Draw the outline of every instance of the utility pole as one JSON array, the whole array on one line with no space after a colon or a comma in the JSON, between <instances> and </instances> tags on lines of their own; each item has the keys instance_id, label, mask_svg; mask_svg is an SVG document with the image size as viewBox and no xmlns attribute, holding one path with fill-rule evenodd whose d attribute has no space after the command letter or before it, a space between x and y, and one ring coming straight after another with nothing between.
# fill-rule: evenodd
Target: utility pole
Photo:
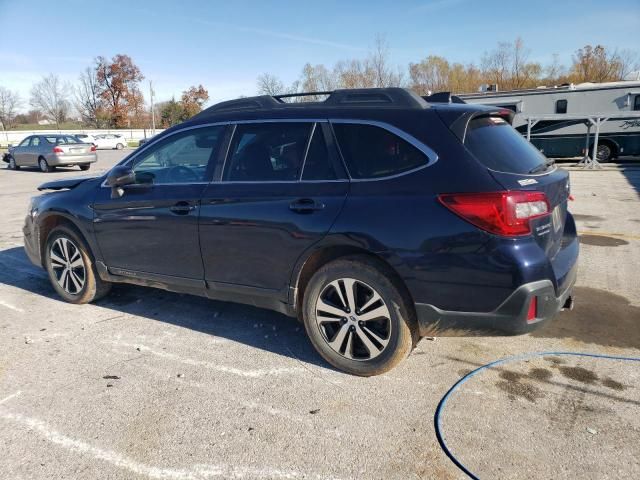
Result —
<instances>
[{"instance_id":1,"label":"utility pole","mask_svg":"<svg viewBox=\"0 0 640 480\"><path fill-rule=\"evenodd\" d=\"M152 136L155 135L155 119L154 98L154 91L152 86L152 82L151 80L149 81L150 95L151 110L152 128Z\"/></svg>"}]
</instances>

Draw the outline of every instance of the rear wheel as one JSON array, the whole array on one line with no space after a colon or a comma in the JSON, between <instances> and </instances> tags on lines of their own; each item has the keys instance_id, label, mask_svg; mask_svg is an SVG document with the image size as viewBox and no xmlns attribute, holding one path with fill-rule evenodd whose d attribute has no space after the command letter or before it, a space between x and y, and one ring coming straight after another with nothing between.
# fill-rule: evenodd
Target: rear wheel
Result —
<instances>
[{"instance_id":1,"label":"rear wheel","mask_svg":"<svg viewBox=\"0 0 640 480\"><path fill-rule=\"evenodd\" d=\"M93 259L88 247L81 237L72 229L65 226L59 226L52 230L48 237L45 252L45 264L51 283L58 294L66 301L71 303L80 304L91 302L105 296L111 288L111 283L101 280L97 273Z\"/></svg>"},{"instance_id":2,"label":"rear wheel","mask_svg":"<svg viewBox=\"0 0 640 480\"><path fill-rule=\"evenodd\" d=\"M90 168L90 164L82 164L84 165L79 165L80 169L80 170L85 171L89 170Z\"/></svg>"},{"instance_id":3,"label":"rear wheel","mask_svg":"<svg viewBox=\"0 0 640 480\"><path fill-rule=\"evenodd\" d=\"M46 173L49 172L53 171L53 167L50 166L44 157L40 157L38 161L38 164L41 171Z\"/></svg>"},{"instance_id":4,"label":"rear wheel","mask_svg":"<svg viewBox=\"0 0 640 480\"><path fill-rule=\"evenodd\" d=\"M122 143L118 143L116 146L117 151L118 150L120 150L124 149L124 145Z\"/></svg>"},{"instance_id":5,"label":"rear wheel","mask_svg":"<svg viewBox=\"0 0 640 480\"><path fill-rule=\"evenodd\" d=\"M608 162L612 159L613 155L613 151L610 145L602 143L598 145L597 152L597 160L604 163Z\"/></svg>"},{"instance_id":6,"label":"rear wheel","mask_svg":"<svg viewBox=\"0 0 640 480\"><path fill-rule=\"evenodd\" d=\"M12 170L17 170L20 168L17 164L14 157L12 156L10 157L9 158L9 164L8 168Z\"/></svg>"},{"instance_id":7,"label":"rear wheel","mask_svg":"<svg viewBox=\"0 0 640 480\"><path fill-rule=\"evenodd\" d=\"M326 265L313 275L305 292L303 303L303 317L306 331L313 345L323 358L336 368L355 375L370 376L386 372L408 356L415 342L415 329L411 323L410 311L406 301L391 280L380 270L375 262L364 256L356 256L337 260Z\"/></svg>"}]
</instances>

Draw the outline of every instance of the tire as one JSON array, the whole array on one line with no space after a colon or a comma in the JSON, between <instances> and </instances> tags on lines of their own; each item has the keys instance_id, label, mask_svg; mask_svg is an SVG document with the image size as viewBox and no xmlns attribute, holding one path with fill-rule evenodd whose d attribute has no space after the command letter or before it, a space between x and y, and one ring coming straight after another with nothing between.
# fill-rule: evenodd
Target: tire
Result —
<instances>
[{"instance_id":1,"label":"tire","mask_svg":"<svg viewBox=\"0 0 640 480\"><path fill-rule=\"evenodd\" d=\"M44 255L46 269L52 285L56 291L65 301L75 304L84 304L100 299L108 293L112 283L101 280L95 267L95 262L88 246L75 230L66 226L58 226L51 231L47 239ZM69 274L68 268L71 264L72 267Z\"/></svg>"},{"instance_id":2,"label":"tire","mask_svg":"<svg viewBox=\"0 0 640 480\"><path fill-rule=\"evenodd\" d=\"M50 166L44 157L40 157L38 160L38 164L41 171L45 173L51 172L54 168Z\"/></svg>"},{"instance_id":3,"label":"tire","mask_svg":"<svg viewBox=\"0 0 640 480\"><path fill-rule=\"evenodd\" d=\"M387 372L408 356L417 341L417 331L407 300L375 261L365 256L352 256L330 262L318 270L310 280L303 297L303 320L307 334L316 350L329 363L341 371L360 376L372 376ZM350 299L347 292L349 288L355 292ZM365 307L361 312L357 307Z\"/></svg>"},{"instance_id":4,"label":"tire","mask_svg":"<svg viewBox=\"0 0 640 480\"><path fill-rule=\"evenodd\" d=\"M86 164L82 165L79 165L80 169L80 170L85 171L86 171L90 169L90 164Z\"/></svg>"},{"instance_id":5,"label":"tire","mask_svg":"<svg viewBox=\"0 0 640 480\"><path fill-rule=\"evenodd\" d=\"M9 161L8 168L12 170L18 170L21 168L17 164L14 157L10 156L12 157L9 157Z\"/></svg>"},{"instance_id":6,"label":"tire","mask_svg":"<svg viewBox=\"0 0 640 480\"><path fill-rule=\"evenodd\" d=\"M606 163L612 160L613 156L613 150L609 144L605 143L599 143L597 151L597 160L602 163Z\"/></svg>"},{"instance_id":7,"label":"tire","mask_svg":"<svg viewBox=\"0 0 640 480\"><path fill-rule=\"evenodd\" d=\"M120 150L124 149L124 145L120 143L119 142L116 146L117 151L118 150Z\"/></svg>"}]
</instances>

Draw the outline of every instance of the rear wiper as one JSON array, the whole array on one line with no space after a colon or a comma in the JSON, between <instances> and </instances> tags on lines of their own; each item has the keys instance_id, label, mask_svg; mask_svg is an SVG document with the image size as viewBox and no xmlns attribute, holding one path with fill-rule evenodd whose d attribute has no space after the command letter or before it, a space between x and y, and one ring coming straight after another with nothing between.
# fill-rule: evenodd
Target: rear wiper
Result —
<instances>
[{"instance_id":1,"label":"rear wiper","mask_svg":"<svg viewBox=\"0 0 640 480\"><path fill-rule=\"evenodd\" d=\"M556 162L553 160L547 160L546 162L537 166L533 168L527 173L532 174L533 174L542 172L546 170Z\"/></svg>"}]
</instances>

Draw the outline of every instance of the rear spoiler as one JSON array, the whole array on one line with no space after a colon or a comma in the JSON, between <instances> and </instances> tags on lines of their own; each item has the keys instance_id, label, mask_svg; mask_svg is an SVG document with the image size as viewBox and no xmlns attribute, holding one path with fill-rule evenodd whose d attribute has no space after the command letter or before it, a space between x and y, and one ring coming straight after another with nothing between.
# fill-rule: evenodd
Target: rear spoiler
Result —
<instances>
[{"instance_id":1,"label":"rear spoiler","mask_svg":"<svg viewBox=\"0 0 640 480\"><path fill-rule=\"evenodd\" d=\"M511 125L516 114L511 110L503 108L489 107L470 110L456 109L437 109L436 111L441 119L460 141L464 143L468 126L473 119L485 117L500 117Z\"/></svg>"}]
</instances>

